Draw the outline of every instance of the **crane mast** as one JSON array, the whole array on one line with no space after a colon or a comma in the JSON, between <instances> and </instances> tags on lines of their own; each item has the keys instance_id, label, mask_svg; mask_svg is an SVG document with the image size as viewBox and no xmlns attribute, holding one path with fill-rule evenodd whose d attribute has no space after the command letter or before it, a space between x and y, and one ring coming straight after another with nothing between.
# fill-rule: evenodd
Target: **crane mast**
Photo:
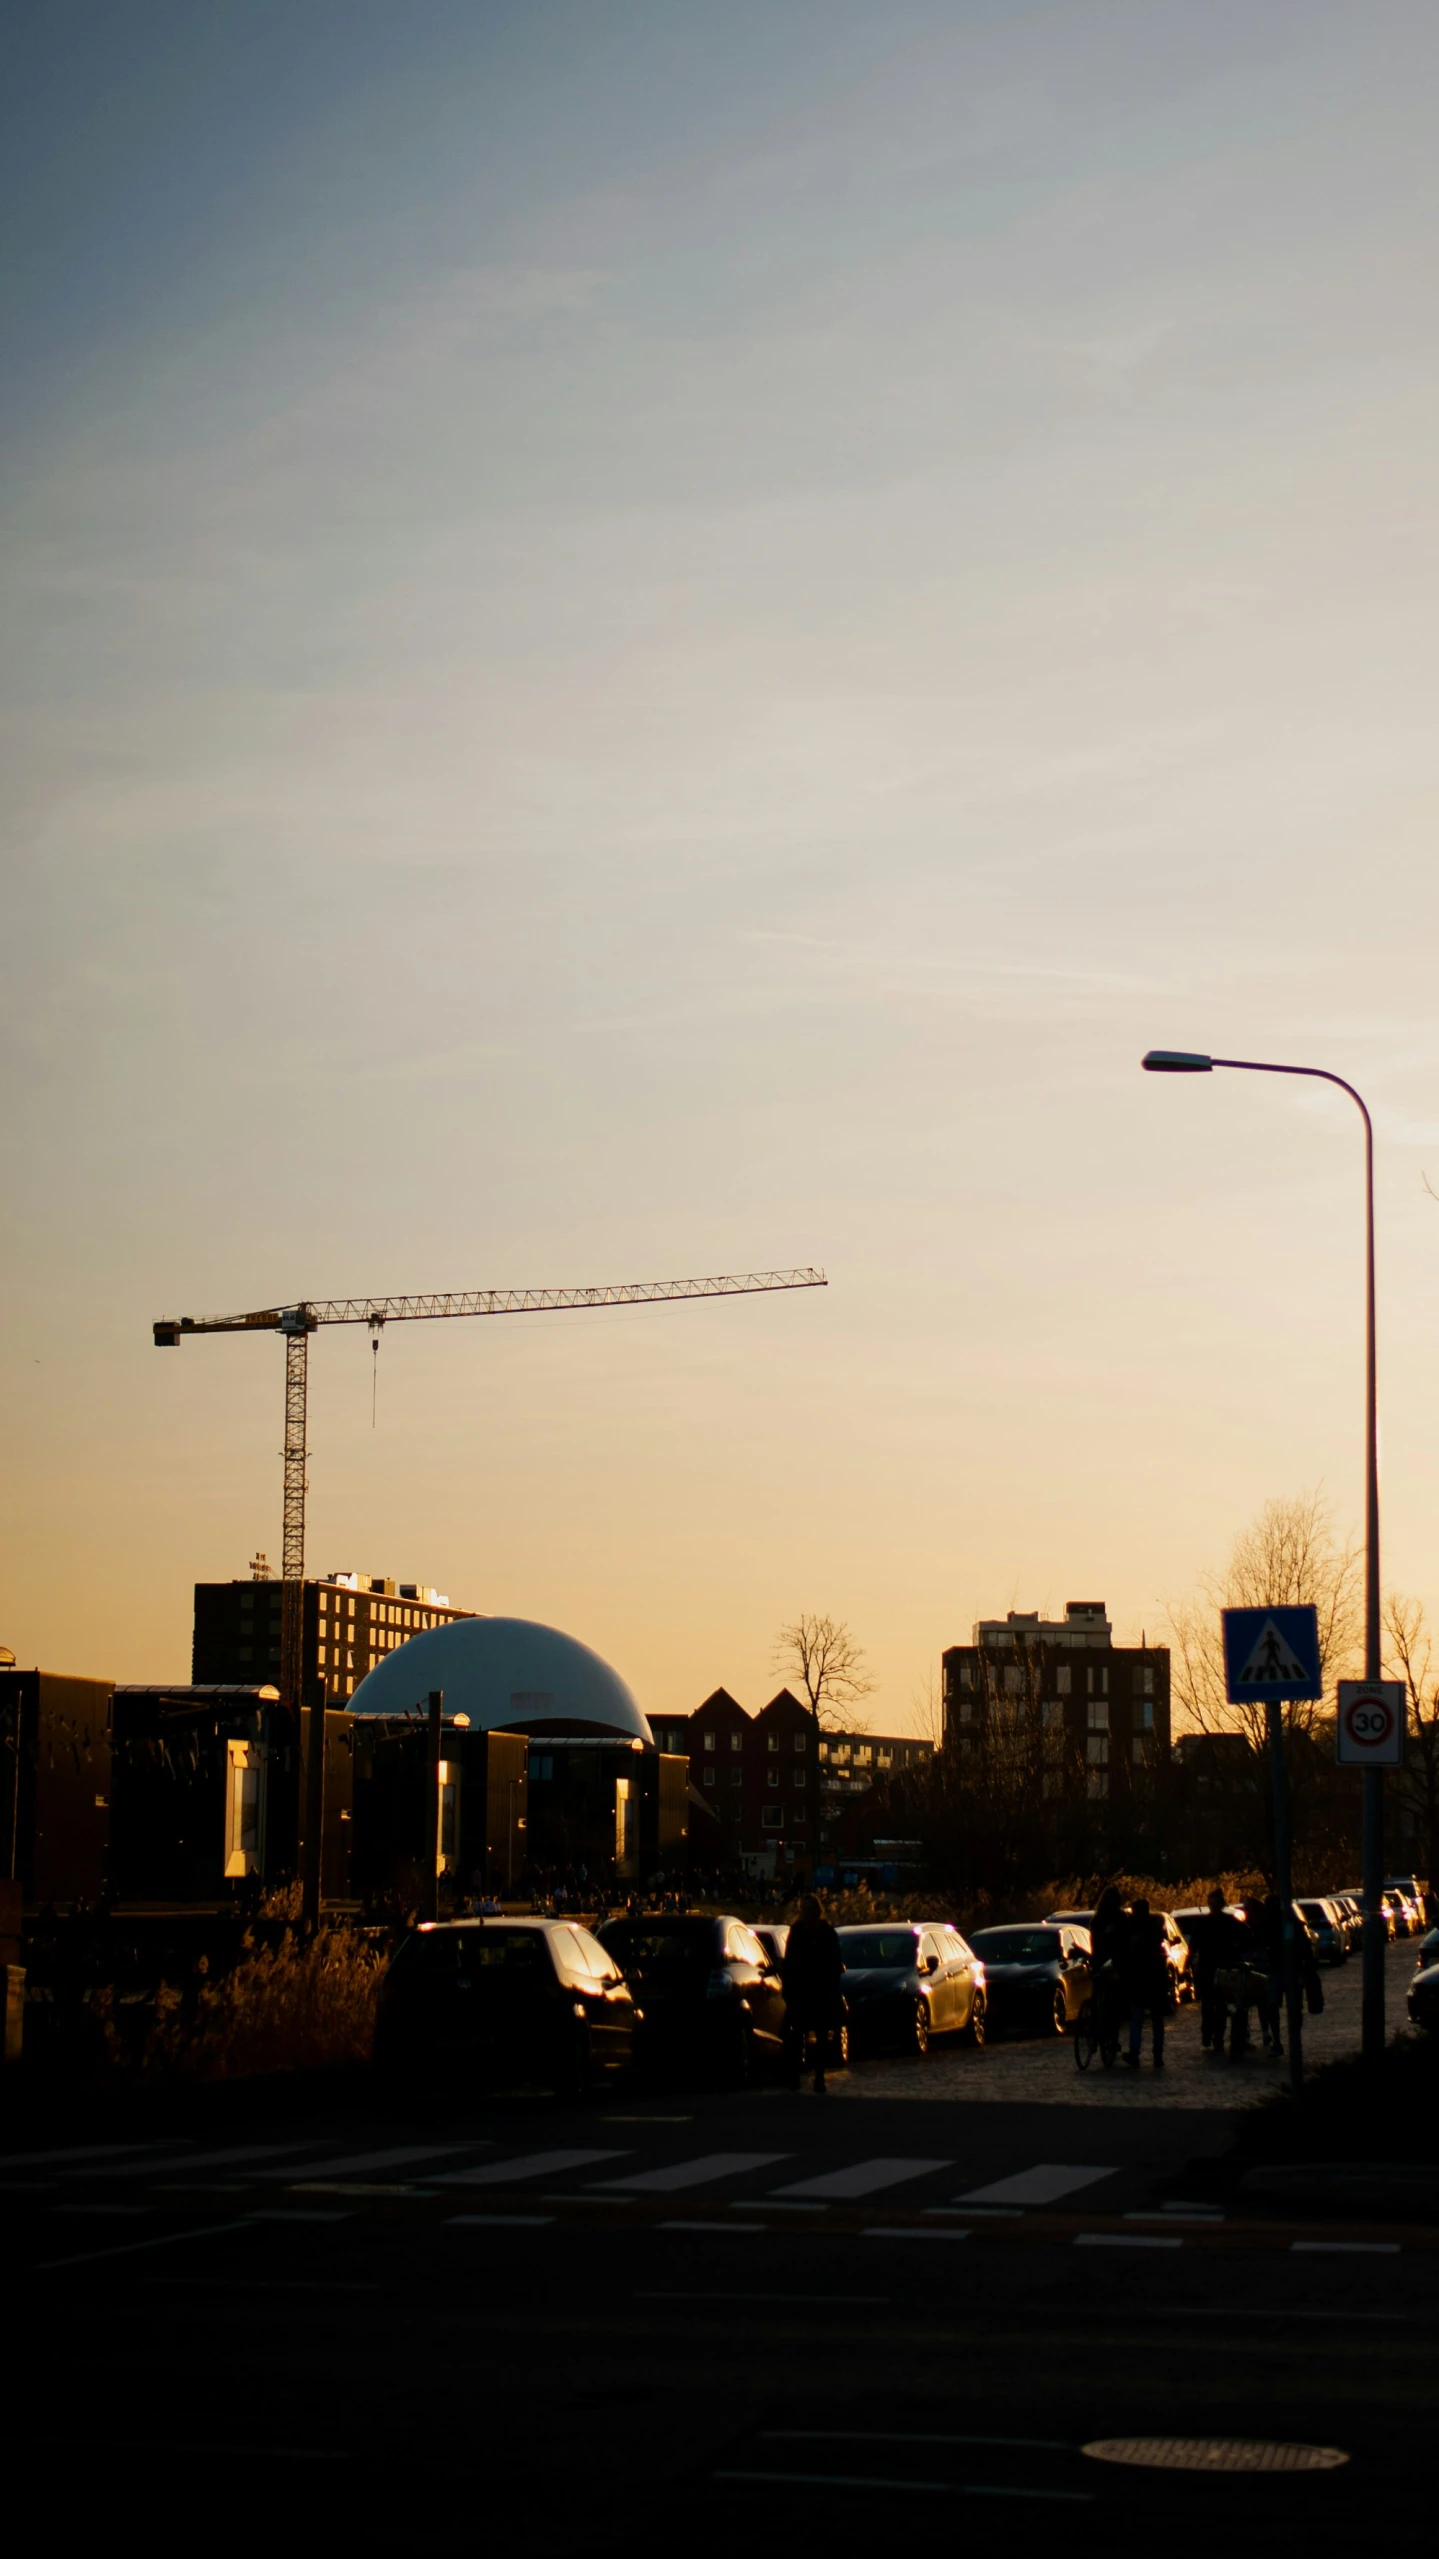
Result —
<instances>
[{"instance_id":1,"label":"crane mast","mask_svg":"<svg viewBox=\"0 0 1439 2559\"><path fill-rule=\"evenodd\" d=\"M531 1288L295 1302L234 1315L156 1320L152 1328L156 1347L175 1347L185 1336L264 1331L282 1334L286 1352L283 1493L280 1692L286 1707L299 1712L302 1658L307 1436L308 1337L323 1325L367 1324L375 1337L387 1322L563 1311L729 1297L826 1286L825 1273L809 1268L654 1282L623 1283L573 1288Z\"/></svg>"}]
</instances>

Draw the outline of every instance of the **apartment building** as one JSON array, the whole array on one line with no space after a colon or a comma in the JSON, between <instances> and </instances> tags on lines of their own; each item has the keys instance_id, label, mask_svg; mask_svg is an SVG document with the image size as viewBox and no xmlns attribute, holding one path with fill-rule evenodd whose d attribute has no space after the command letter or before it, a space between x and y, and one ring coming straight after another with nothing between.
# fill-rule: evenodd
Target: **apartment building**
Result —
<instances>
[{"instance_id":1,"label":"apartment building","mask_svg":"<svg viewBox=\"0 0 1439 2559\"><path fill-rule=\"evenodd\" d=\"M1167 1763L1171 1739L1169 1649L1159 1645L1117 1646L1104 1601L1070 1601L1062 1620L1046 1621L1037 1613L1010 1611L1005 1618L976 1622L970 1644L949 1647L942 1656L945 1748L962 1759L1003 1733L1036 1730L1053 1738L1043 1782L1054 1789L1079 1788L1092 1800L1102 1800L1132 1784L1135 1775Z\"/></svg>"}]
</instances>

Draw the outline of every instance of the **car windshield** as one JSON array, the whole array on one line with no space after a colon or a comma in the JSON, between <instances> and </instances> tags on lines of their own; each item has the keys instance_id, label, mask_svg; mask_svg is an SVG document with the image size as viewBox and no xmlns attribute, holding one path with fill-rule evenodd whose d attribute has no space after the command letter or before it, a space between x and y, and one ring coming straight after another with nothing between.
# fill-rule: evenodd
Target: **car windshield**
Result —
<instances>
[{"instance_id":1,"label":"car windshield","mask_svg":"<svg viewBox=\"0 0 1439 2559\"><path fill-rule=\"evenodd\" d=\"M917 1962L918 1949L916 1933L911 1929L847 1929L839 1931L845 1969L913 1968Z\"/></svg>"},{"instance_id":2,"label":"car windshield","mask_svg":"<svg viewBox=\"0 0 1439 2559\"><path fill-rule=\"evenodd\" d=\"M981 1930L970 1940L975 1951L986 1964L1046 1963L1057 1959L1061 1950L1057 1931L1043 1928L1031 1929L1013 1927Z\"/></svg>"},{"instance_id":3,"label":"car windshield","mask_svg":"<svg viewBox=\"0 0 1439 2559\"><path fill-rule=\"evenodd\" d=\"M652 1972L680 1972L713 1959L716 1932L712 1920L701 1920L669 1925L622 1920L609 1924L602 1933L602 1942L624 1968Z\"/></svg>"},{"instance_id":4,"label":"car windshield","mask_svg":"<svg viewBox=\"0 0 1439 2559\"><path fill-rule=\"evenodd\" d=\"M404 1959L407 1971L422 1970L429 1974L469 1972L490 1967L537 1973L548 1959L542 1932L538 1930L487 1926L479 1928L420 1930L406 1940L395 1960Z\"/></svg>"}]
</instances>

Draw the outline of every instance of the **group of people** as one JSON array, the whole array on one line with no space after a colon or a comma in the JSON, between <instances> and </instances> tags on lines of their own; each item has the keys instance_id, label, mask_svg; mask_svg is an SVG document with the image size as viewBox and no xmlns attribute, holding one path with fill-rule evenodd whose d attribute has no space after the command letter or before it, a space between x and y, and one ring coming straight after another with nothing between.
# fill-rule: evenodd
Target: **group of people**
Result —
<instances>
[{"instance_id":1,"label":"group of people","mask_svg":"<svg viewBox=\"0 0 1439 2559\"><path fill-rule=\"evenodd\" d=\"M1257 2016L1265 2050L1278 2058L1284 2052L1285 1950L1284 1907L1278 1895L1253 1896L1232 1910L1219 1886L1209 1893L1207 1912L1188 1932L1204 2050L1223 2052L1227 2023L1231 2058L1243 2052L1249 2042L1251 2013ZM1173 1997L1163 1921L1142 1897L1126 1908L1117 1887L1110 1885L1099 1898L1091 1926L1093 1976L1097 1995L1128 2021L1127 2067L1139 2068L1145 2018L1151 2019L1153 2067L1163 2070L1166 2013ZM1298 1987L1312 2008L1323 2004L1311 1936L1295 1916L1294 1931Z\"/></svg>"}]
</instances>

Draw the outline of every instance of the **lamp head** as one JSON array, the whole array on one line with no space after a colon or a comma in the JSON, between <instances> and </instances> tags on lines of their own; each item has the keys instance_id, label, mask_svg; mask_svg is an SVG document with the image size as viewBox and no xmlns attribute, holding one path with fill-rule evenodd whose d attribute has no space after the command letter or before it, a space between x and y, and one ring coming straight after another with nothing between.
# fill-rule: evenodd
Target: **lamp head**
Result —
<instances>
[{"instance_id":1,"label":"lamp head","mask_svg":"<svg viewBox=\"0 0 1439 2559\"><path fill-rule=\"evenodd\" d=\"M1172 1073L1199 1073L1213 1071L1213 1060L1208 1054L1162 1050L1150 1050L1143 1058L1142 1065L1145 1072Z\"/></svg>"}]
</instances>

